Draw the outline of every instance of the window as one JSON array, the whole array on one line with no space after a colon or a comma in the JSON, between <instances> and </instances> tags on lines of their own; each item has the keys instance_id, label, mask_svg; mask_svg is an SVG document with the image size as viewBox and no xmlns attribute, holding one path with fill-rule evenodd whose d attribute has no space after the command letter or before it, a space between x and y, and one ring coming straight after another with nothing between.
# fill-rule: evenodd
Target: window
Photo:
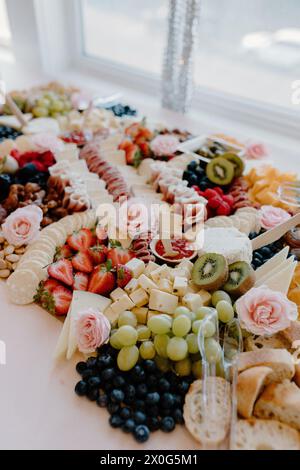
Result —
<instances>
[{"instance_id":1,"label":"window","mask_svg":"<svg viewBox=\"0 0 300 470\"><path fill-rule=\"evenodd\" d=\"M0 47L6 47L10 45L11 37L10 29L9 24L5 0L0 0Z\"/></svg>"},{"instance_id":2,"label":"window","mask_svg":"<svg viewBox=\"0 0 300 470\"><path fill-rule=\"evenodd\" d=\"M197 84L215 90L233 94L245 98L286 107L292 107L292 83L300 77L300 0L202 0L198 49L195 76Z\"/></svg>"},{"instance_id":3,"label":"window","mask_svg":"<svg viewBox=\"0 0 300 470\"><path fill-rule=\"evenodd\" d=\"M166 37L168 6L168 0L81 0L81 10L83 30L83 50L86 56L102 59L139 69L152 74L161 74L162 60Z\"/></svg>"}]
</instances>

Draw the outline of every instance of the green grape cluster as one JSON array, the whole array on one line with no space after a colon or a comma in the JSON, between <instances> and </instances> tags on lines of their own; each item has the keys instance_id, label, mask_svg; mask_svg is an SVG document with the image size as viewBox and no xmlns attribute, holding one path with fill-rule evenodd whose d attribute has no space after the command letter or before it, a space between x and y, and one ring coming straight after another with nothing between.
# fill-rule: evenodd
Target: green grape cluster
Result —
<instances>
[{"instance_id":1,"label":"green grape cluster","mask_svg":"<svg viewBox=\"0 0 300 470\"><path fill-rule=\"evenodd\" d=\"M215 323L209 320L202 322L212 311L216 311L220 322L227 323L234 317L234 311L230 297L224 291L216 291L212 297L212 307L199 307L194 313L184 306L177 307L172 316L165 314L152 315L148 320L147 325L138 325L135 313L128 311L123 312L118 318L118 328L111 331L110 343L114 348L119 350L118 357L118 365L121 370L126 371L134 367L139 359L154 359L161 370L165 372L172 369L180 376L186 376L192 374L197 378L201 377L202 366L197 337L199 329L203 324L205 341L204 346L208 362L219 362L222 356L221 346L214 338L216 331Z\"/></svg>"},{"instance_id":2,"label":"green grape cluster","mask_svg":"<svg viewBox=\"0 0 300 470\"><path fill-rule=\"evenodd\" d=\"M55 118L60 115L64 115L68 114L72 107L70 100L66 95L60 94L56 92L50 91L45 91L36 99L32 108L31 111L34 117L51 117Z\"/></svg>"}]
</instances>

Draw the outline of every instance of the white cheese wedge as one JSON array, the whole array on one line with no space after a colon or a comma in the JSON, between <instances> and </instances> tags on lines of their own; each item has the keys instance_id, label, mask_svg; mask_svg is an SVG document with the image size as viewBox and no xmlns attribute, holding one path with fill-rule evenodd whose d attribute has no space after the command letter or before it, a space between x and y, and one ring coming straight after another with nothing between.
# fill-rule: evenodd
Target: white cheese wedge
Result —
<instances>
[{"instance_id":1,"label":"white cheese wedge","mask_svg":"<svg viewBox=\"0 0 300 470\"><path fill-rule=\"evenodd\" d=\"M175 277L173 287L173 292L174 294L179 296L183 296L186 294L188 286L188 281L186 278L182 277Z\"/></svg>"},{"instance_id":2,"label":"white cheese wedge","mask_svg":"<svg viewBox=\"0 0 300 470\"><path fill-rule=\"evenodd\" d=\"M148 300L149 298L147 293L144 289L140 288L131 293L130 296L130 298L135 305L137 307L141 307L147 304L148 304Z\"/></svg>"},{"instance_id":3,"label":"white cheese wedge","mask_svg":"<svg viewBox=\"0 0 300 470\"><path fill-rule=\"evenodd\" d=\"M165 264L161 266L160 266L156 269L150 273L150 276L155 283L158 284L159 280L165 278L170 278L170 271L169 267Z\"/></svg>"},{"instance_id":4,"label":"white cheese wedge","mask_svg":"<svg viewBox=\"0 0 300 470\"><path fill-rule=\"evenodd\" d=\"M255 283L255 287L261 286L261 285L265 284L268 279L271 278L279 272L281 272L283 271L289 266L293 263L293 258L291 257L283 261L275 267L269 271L263 276L260 277Z\"/></svg>"},{"instance_id":5,"label":"white cheese wedge","mask_svg":"<svg viewBox=\"0 0 300 470\"><path fill-rule=\"evenodd\" d=\"M146 324L147 322L148 308L144 307L135 307L132 309L132 313L134 313L136 317L139 324Z\"/></svg>"},{"instance_id":6,"label":"white cheese wedge","mask_svg":"<svg viewBox=\"0 0 300 470\"><path fill-rule=\"evenodd\" d=\"M140 259L136 258L132 258L131 260L126 263L126 266L132 271L133 277L137 278L144 272L145 268L145 263Z\"/></svg>"},{"instance_id":7,"label":"white cheese wedge","mask_svg":"<svg viewBox=\"0 0 300 470\"><path fill-rule=\"evenodd\" d=\"M115 289L110 293L110 297L114 302L118 300L126 294L125 290L123 290L123 289L119 287Z\"/></svg>"},{"instance_id":8,"label":"white cheese wedge","mask_svg":"<svg viewBox=\"0 0 300 470\"><path fill-rule=\"evenodd\" d=\"M277 291L281 292L282 294L287 295L289 288L291 282L294 274L295 269L297 265L297 261L294 261L293 263L287 266L282 270L273 275L270 279L270 277L265 281L264 285L265 285L271 289Z\"/></svg>"},{"instance_id":9,"label":"white cheese wedge","mask_svg":"<svg viewBox=\"0 0 300 470\"><path fill-rule=\"evenodd\" d=\"M255 273L256 280L258 280L262 277L269 273L272 270L278 266L285 260L286 260L289 252L289 248L290 247L286 246L279 252L270 259L256 270Z\"/></svg>"},{"instance_id":10,"label":"white cheese wedge","mask_svg":"<svg viewBox=\"0 0 300 470\"><path fill-rule=\"evenodd\" d=\"M116 301L115 301L111 304L111 308L115 313L119 315L126 310L129 310L134 307L134 304L127 294L125 294L121 297Z\"/></svg>"},{"instance_id":11,"label":"white cheese wedge","mask_svg":"<svg viewBox=\"0 0 300 470\"><path fill-rule=\"evenodd\" d=\"M119 314L114 312L110 306L105 310L104 314L105 314L106 318L107 317L110 322L111 326L115 326L118 320Z\"/></svg>"},{"instance_id":12,"label":"white cheese wedge","mask_svg":"<svg viewBox=\"0 0 300 470\"><path fill-rule=\"evenodd\" d=\"M111 300L100 295L99 295L84 291L78 291L73 291L73 296L71 305L70 310L68 314L69 318L69 333L67 341L67 348L66 358L69 359L73 356L77 348L76 327L76 320L80 311L85 310L88 308L93 308L105 314L106 309L111 304ZM63 336L67 333L63 332Z\"/></svg>"},{"instance_id":13,"label":"white cheese wedge","mask_svg":"<svg viewBox=\"0 0 300 470\"><path fill-rule=\"evenodd\" d=\"M209 306L211 302L211 294L207 291L202 289L197 293L201 296L202 300L204 306Z\"/></svg>"},{"instance_id":14,"label":"white cheese wedge","mask_svg":"<svg viewBox=\"0 0 300 470\"><path fill-rule=\"evenodd\" d=\"M199 308L203 306L203 301L201 295L192 293L187 293L182 299L182 304L188 308L192 311L195 312L197 308Z\"/></svg>"},{"instance_id":15,"label":"white cheese wedge","mask_svg":"<svg viewBox=\"0 0 300 470\"><path fill-rule=\"evenodd\" d=\"M132 278L129 282L124 288L124 289L129 296L131 293L139 288L139 283L138 279L134 278Z\"/></svg>"},{"instance_id":16,"label":"white cheese wedge","mask_svg":"<svg viewBox=\"0 0 300 470\"><path fill-rule=\"evenodd\" d=\"M159 269L159 265L157 263L150 261L147 265L144 272L145 275L150 276L151 272L157 269L158 267Z\"/></svg>"},{"instance_id":17,"label":"white cheese wedge","mask_svg":"<svg viewBox=\"0 0 300 470\"><path fill-rule=\"evenodd\" d=\"M138 278L138 282L140 287L142 288L149 294L151 290L157 288L157 285L148 277L144 274L141 274Z\"/></svg>"},{"instance_id":18,"label":"white cheese wedge","mask_svg":"<svg viewBox=\"0 0 300 470\"><path fill-rule=\"evenodd\" d=\"M149 304L149 308L152 310L156 310L160 312L169 314L173 315L174 311L178 305L178 297L174 295L161 291L157 289L153 289L150 293Z\"/></svg>"},{"instance_id":19,"label":"white cheese wedge","mask_svg":"<svg viewBox=\"0 0 300 470\"><path fill-rule=\"evenodd\" d=\"M64 322L62 329L60 333L59 338L56 345L54 353L54 359L57 360L66 357L67 350L68 348L68 341L70 329L70 308Z\"/></svg>"}]
</instances>

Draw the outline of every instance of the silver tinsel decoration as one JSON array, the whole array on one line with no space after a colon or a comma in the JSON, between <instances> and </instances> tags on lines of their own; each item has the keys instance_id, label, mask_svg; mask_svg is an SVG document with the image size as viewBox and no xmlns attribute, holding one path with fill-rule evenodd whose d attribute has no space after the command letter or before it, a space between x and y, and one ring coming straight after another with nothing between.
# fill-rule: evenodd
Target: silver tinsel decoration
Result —
<instances>
[{"instance_id":1,"label":"silver tinsel decoration","mask_svg":"<svg viewBox=\"0 0 300 470\"><path fill-rule=\"evenodd\" d=\"M162 79L162 105L166 108L183 113L187 111L191 101L193 89L193 77L194 59L197 42L199 18L200 12L200 0L170 0L169 7L168 35L167 40L167 46L165 54Z\"/></svg>"}]
</instances>

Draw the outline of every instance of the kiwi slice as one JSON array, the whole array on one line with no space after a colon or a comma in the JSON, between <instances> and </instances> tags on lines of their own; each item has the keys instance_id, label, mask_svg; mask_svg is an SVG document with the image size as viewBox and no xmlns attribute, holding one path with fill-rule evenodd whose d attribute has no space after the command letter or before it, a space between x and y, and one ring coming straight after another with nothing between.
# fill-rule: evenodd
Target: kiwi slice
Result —
<instances>
[{"instance_id":1,"label":"kiwi slice","mask_svg":"<svg viewBox=\"0 0 300 470\"><path fill-rule=\"evenodd\" d=\"M234 166L234 176L237 177L241 176L243 173L245 166L244 162L243 161L239 156L235 154L230 152L227 152L222 155L222 158L225 158L226 160L231 162Z\"/></svg>"},{"instance_id":2,"label":"kiwi slice","mask_svg":"<svg viewBox=\"0 0 300 470\"><path fill-rule=\"evenodd\" d=\"M231 295L235 297L241 296L247 292L254 285L255 281L255 273L252 267L248 263L243 261L239 261L229 265L229 274L227 282L224 284L223 289Z\"/></svg>"},{"instance_id":3,"label":"kiwi slice","mask_svg":"<svg viewBox=\"0 0 300 470\"><path fill-rule=\"evenodd\" d=\"M195 263L193 267L192 274L192 279L194 283L204 289L209 290L216 290L225 283L228 277L228 264L226 258L222 255L214 253L207 253L200 256Z\"/></svg>"},{"instance_id":4,"label":"kiwi slice","mask_svg":"<svg viewBox=\"0 0 300 470\"><path fill-rule=\"evenodd\" d=\"M209 180L218 185L225 185L230 184L235 176L235 168L233 163L226 159L222 157L216 157L211 160L207 165L206 169L206 173Z\"/></svg>"}]
</instances>

